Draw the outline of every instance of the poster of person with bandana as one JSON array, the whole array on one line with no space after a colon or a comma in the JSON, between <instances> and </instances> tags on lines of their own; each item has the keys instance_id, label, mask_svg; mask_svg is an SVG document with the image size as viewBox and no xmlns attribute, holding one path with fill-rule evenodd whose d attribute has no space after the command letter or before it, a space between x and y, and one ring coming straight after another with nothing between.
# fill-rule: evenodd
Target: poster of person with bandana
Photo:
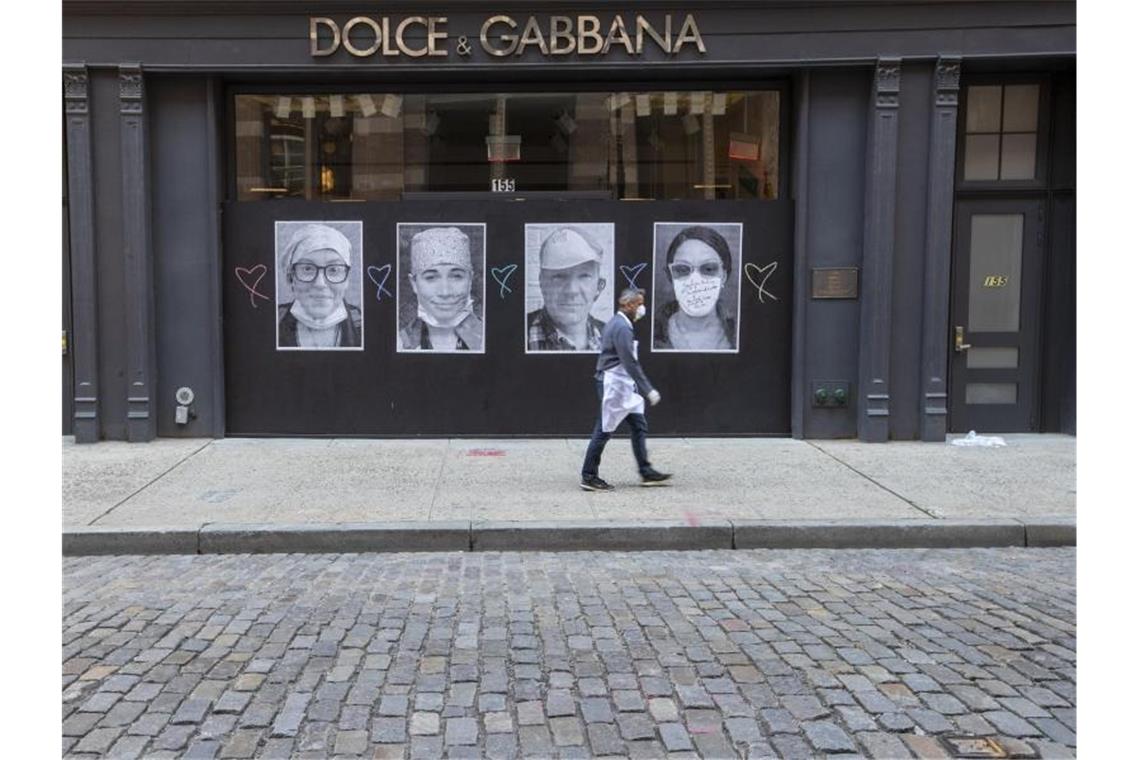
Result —
<instances>
[{"instance_id":1,"label":"poster of person with bandana","mask_svg":"<svg viewBox=\"0 0 1140 760\"><path fill-rule=\"evenodd\" d=\"M363 225L361 221L277 221L275 225L276 296L277 312L276 339L278 350L364 350L364 330L362 308L362 262Z\"/></svg>"},{"instance_id":2,"label":"poster of person with bandana","mask_svg":"<svg viewBox=\"0 0 1140 760\"><path fill-rule=\"evenodd\" d=\"M397 227L398 256L397 269L397 352L484 353L485 255L485 223L437 223L433 224L399 223Z\"/></svg>"},{"instance_id":3,"label":"poster of person with bandana","mask_svg":"<svg viewBox=\"0 0 1140 760\"><path fill-rule=\"evenodd\" d=\"M653 287L654 299L652 330L654 352L693 352L736 353L739 349L740 279L743 223L699 223L659 222L654 225Z\"/></svg>"}]
</instances>

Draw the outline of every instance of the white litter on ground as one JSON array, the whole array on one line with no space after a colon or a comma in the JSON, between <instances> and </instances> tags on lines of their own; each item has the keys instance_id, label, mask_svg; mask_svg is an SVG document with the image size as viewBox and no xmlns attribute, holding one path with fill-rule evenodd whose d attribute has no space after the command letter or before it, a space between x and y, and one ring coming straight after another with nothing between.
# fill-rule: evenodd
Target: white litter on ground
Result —
<instances>
[{"instance_id":1,"label":"white litter on ground","mask_svg":"<svg viewBox=\"0 0 1140 760\"><path fill-rule=\"evenodd\" d=\"M990 436L978 435L975 431L971 430L968 434L963 437L950 440L949 443L956 446L981 447L1004 447L1007 445L1004 439L1000 436Z\"/></svg>"}]
</instances>

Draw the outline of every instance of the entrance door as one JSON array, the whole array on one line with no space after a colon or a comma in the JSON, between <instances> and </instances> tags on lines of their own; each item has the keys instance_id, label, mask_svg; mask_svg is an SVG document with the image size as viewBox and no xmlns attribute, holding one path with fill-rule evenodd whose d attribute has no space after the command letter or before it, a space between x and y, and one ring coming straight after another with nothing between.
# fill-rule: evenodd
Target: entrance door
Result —
<instances>
[{"instance_id":1,"label":"entrance door","mask_svg":"<svg viewBox=\"0 0 1140 760\"><path fill-rule=\"evenodd\" d=\"M951 396L950 427L953 432L1028 432L1038 430L1039 315L1043 250L1043 203L1036 200L971 200L958 202L953 256L954 284L951 317Z\"/></svg>"}]
</instances>

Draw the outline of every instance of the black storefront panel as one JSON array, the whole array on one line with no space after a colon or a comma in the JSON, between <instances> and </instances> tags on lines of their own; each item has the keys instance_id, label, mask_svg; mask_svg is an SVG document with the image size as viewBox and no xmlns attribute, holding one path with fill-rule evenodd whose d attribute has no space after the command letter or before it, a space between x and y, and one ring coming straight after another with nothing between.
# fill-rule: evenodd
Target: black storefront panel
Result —
<instances>
[{"instance_id":1,"label":"black storefront panel","mask_svg":"<svg viewBox=\"0 0 1140 760\"><path fill-rule=\"evenodd\" d=\"M637 323L641 362L666 400L650 414L652 432L665 435L787 435L790 430L790 393L792 210L790 201L680 201L532 200L470 200L337 203L286 201L227 204L224 215L224 311L227 435L447 436L452 435L584 435L590 430L599 405L592 384L595 355L526 353L524 225L529 223L614 224L613 294L628 286L627 275L648 292L648 311L653 312L654 222L739 223L743 228L741 259L738 351L730 353L665 353L651 350L650 318ZM372 271L363 281L363 351L278 351L274 297L275 223L289 220L362 221L363 267ZM397 351L397 223L469 223L486 225L485 352L413 353ZM504 289L491 273L516 266Z\"/></svg>"}]
</instances>

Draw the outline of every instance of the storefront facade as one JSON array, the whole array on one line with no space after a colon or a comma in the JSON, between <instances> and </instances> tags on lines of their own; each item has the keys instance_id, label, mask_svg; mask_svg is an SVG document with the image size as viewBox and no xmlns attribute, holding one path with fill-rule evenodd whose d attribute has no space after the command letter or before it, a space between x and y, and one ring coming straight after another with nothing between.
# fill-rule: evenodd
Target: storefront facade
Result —
<instances>
[{"instance_id":1,"label":"storefront facade","mask_svg":"<svg viewBox=\"0 0 1140 760\"><path fill-rule=\"evenodd\" d=\"M240 435L437 436L586 435L596 408L591 381L598 326L613 314L617 294L630 285L647 290L649 315L639 327L640 358L667 401L653 410L653 432L668 435L749 435L937 441L954 432L1075 431L1075 3L1065 2L500 3L388 4L270 2L83 2L64 2L64 429L81 440Z\"/></svg>"}]
</instances>

